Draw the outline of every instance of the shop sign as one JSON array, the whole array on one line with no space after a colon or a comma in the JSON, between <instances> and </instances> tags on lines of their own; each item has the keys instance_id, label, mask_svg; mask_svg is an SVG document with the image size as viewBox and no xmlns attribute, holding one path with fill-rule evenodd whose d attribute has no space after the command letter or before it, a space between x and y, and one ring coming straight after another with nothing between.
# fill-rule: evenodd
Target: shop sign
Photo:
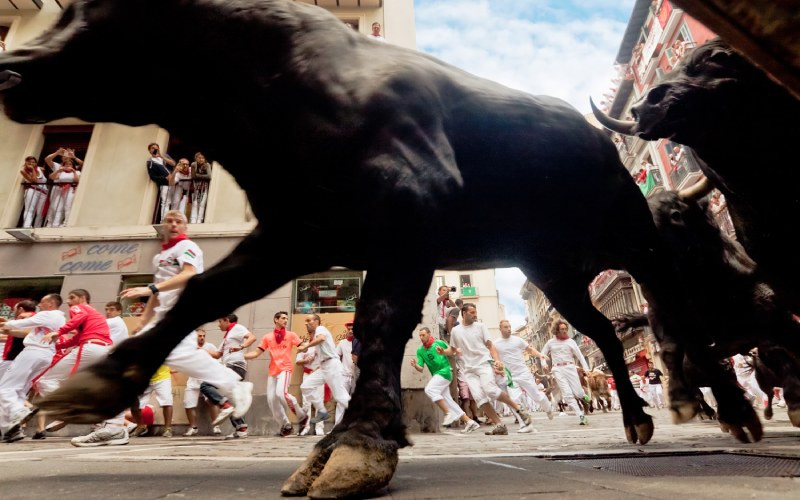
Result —
<instances>
[{"instance_id":1,"label":"shop sign","mask_svg":"<svg viewBox=\"0 0 800 500\"><path fill-rule=\"evenodd\" d=\"M640 352L644 351L643 347L640 343L630 347L624 350L624 359L627 364L631 363L636 360L637 356Z\"/></svg>"},{"instance_id":2,"label":"shop sign","mask_svg":"<svg viewBox=\"0 0 800 500\"><path fill-rule=\"evenodd\" d=\"M100 243L64 245L59 253L55 274L82 274L105 273L133 273L138 271L141 254L141 244L132 242L104 242Z\"/></svg>"}]
</instances>

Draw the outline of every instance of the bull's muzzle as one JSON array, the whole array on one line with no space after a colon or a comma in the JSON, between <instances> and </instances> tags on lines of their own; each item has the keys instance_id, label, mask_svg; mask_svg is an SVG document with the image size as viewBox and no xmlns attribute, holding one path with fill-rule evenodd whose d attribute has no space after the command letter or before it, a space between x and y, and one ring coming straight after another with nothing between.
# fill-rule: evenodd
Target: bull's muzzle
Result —
<instances>
[{"instance_id":1,"label":"bull's muzzle","mask_svg":"<svg viewBox=\"0 0 800 500\"><path fill-rule=\"evenodd\" d=\"M18 85L22 81L22 77L20 74L10 70L4 70L0 72L0 92L14 87Z\"/></svg>"}]
</instances>

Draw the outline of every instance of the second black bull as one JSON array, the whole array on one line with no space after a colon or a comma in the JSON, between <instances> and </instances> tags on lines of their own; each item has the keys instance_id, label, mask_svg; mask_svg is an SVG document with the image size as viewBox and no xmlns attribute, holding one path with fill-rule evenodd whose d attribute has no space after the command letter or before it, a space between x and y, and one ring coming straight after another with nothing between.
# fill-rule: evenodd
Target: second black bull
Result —
<instances>
[{"instance_id":1,"label":"second black bull","mask_svg":"<svg viewBox=\"0 0 800 500\"><path fill-rule=\"evenodd\" d=\"M287 1L76 0L69 5L58 24L26 47L0 56L0 88L5 112L17 122L38 123L73 115L85 120L140 125L155 122L186 143L200 144L227 168L247 194L259 224L223 261L190 281L177 305L157 327L122 344L106 361L80 372L45 404L50 412L72 422L95 422L117 413L147 386L151 374L189 331L267 294L298 276L339 266L369 270L355 318L355 335L362 340L361 377L346 415L284 487L284 493L335 496L364 493L385 485L394 473L398 448L408 444L400 403L400 368L405 344L418 321L434 269L520 267L577 329L595 339L617 381L627 440L644 443L651 439L654 426L629 381L620 343L610 322L592 305L587 286L596 274L608 268L628 270L647 290L649 300L680 316L682 308L670 275L662 267L657 233L644 198L619 160L613 144L572 108L556 98L528 95L473 76L420 53L368 40L322 9ZM151 75L154 53L173 61L172 74L193 74L202 66L210 76L209 85L187 86L168 78L132 78L131 74ZM288 220L303 228L303 245L281 244ZM350 245L340 246L341 214L348 214ZM65 79L58 92L52 90L52 74L81 74L81 79ZM151 33L171 33L167 38L140 36L143 22ZM269 164L252 168L269 151Z\"/></svg>"}]
</instances>

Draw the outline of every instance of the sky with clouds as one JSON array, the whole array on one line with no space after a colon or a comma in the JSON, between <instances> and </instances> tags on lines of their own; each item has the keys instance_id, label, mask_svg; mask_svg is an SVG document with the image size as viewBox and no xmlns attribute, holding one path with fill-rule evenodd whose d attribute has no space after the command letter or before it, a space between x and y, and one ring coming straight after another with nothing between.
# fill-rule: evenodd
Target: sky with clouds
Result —
<instances>
[{"instance_id":1,"label":"sky with clouds","mask_svg":"<svg viewBox=\"0 0 800 500\"><path fill-rule=\"evenodd\" d=\"M615 76L613 63L635 0L601 0L597 1L573 0L414 0L417 48L471 73L532 94L546 94L564 99L584 114L589 112L589 96L599 103L611 85L611 78ZM519 293L525 277L515 268L497 270L497 287L508 318L514 328L524 325L526 313Z\"/></svg>"}]
</instances>

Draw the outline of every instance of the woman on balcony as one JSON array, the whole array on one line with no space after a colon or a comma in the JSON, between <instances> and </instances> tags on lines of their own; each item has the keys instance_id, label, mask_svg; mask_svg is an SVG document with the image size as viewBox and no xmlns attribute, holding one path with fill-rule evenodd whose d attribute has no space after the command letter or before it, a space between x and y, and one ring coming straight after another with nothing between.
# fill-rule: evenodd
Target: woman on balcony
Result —
<instances>
[{"instance_id":1,"label":"woman on balcony","mask_svg":"<svg viewBox=\"0 0 800 500\"><path fill-rule=\"evenodd\" d=\"M60 148L45 158L46 164L54 171L49 177L54 183L50 198L50 206L46 226L51 227L63 227L69 216L76 188L81 174L75 167L83 165L83 161L76 157L73 150ZM56 155L61 157L61 164L54 162Z\"/></svg>"},{"instance_id":2,"label":"woman on balcony","mask_svg":"<svg viewBox=\"0 0 800 500\"><path fill-rule=\"evenodd\" d=\"M21 171L23 179L24 191L23 228L41 227L42 223L44 203L47 198L47 188L46 184L47 180L43 168L37 165L37 157L27 156Z\"/></svg>"}]
</instances>

